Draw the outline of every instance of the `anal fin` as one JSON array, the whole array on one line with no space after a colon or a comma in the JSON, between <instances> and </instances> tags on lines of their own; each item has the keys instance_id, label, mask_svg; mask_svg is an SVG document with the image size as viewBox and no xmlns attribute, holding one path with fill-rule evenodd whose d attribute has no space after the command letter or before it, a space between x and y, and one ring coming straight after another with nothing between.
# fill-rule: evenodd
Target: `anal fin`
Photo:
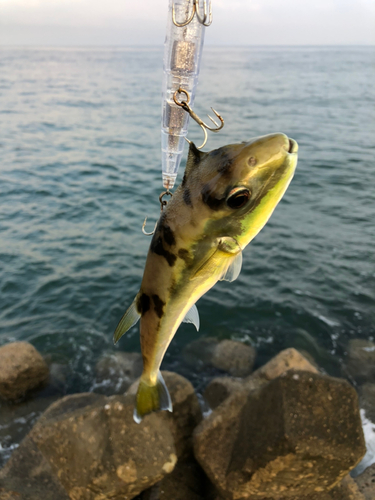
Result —
<instances>
[{"instance_id":1,"label":"anal fin","mask_svg":"<svg viewBox=\"0 0 375 500\"><path fill-rule=\"evenodd\" d=\"M183 322L187 323L191 323L195 326L197 331L199 331L200 323L199 314L196 305L194 304L189 310L183 320Z\"/></svg>"}]
</instances>

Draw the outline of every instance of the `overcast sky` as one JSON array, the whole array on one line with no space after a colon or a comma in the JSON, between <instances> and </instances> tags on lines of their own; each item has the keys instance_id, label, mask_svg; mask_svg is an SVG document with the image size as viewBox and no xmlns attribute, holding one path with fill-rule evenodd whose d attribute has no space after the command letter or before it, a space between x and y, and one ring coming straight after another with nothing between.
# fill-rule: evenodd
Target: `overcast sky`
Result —
<instances>
[{"instance_id":1,"label":"overcast sky","mask_svg":"<svg viewBox=\"0 0 375 500\"><path fill-rule=\"evenodd\" d=\"M168 0L0 0L0 44L7 45L162 45L164 40ZM270 45L375 44L375 0L212 0L214 21L211 27L206 30L206 44L217 45Z\"/></svg>"}]
</instances>

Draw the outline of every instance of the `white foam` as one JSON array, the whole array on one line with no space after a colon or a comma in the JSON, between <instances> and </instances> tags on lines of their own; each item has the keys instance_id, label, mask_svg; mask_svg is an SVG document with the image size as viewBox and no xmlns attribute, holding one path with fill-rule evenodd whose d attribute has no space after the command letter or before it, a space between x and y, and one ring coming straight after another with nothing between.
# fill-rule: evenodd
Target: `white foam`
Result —
<instances>
[{"instance_id":1,"label":"white foam","mask_svg":"<svg viewBox=\"0 0 375 500\"><path fill-rule=\"evenodd\" d=\"M366 468L370 466L375 463L375 424L368 419L365 414L365 410L361 408L360 413L362 422L362 426L367 450L365 455L362 460L357 466L351 473L351 477L356 477L364 472Z\"/></svg>"}]
</instances>

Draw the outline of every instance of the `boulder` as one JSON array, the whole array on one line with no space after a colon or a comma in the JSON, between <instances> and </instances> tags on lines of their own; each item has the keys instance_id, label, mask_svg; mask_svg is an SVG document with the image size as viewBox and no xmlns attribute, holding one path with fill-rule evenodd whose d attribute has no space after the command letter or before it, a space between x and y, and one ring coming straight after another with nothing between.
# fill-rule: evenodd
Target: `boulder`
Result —
<instances>
[{"instance_id":1,"label":"boulder","mask_svg":"<svg viewBox=\"0 0 375 500\"><path fill-rule=\"evenodd\" d=\"M26 436L42 413L46 410L46 408L56 401L57 396L29 398L16 402L12 402L8 400L1 400L0 403L0 468L4 465L5 461L9 458L13 450Z\"/></svg>"},{"instance_id":2,"label":"boulder","mask_svg":"<svg viewBox=\"0 0 375 500\"><path fill-rule=\"evenodd\" d=\"M61 500L56 492L64 492L70 500L115 500L132 499L141 492L156 483L173 470L177 460L171 432L163 418L156 414L146 416L141 424L136 424L133 420L133 396L114 396L109 398L95 394L89 393L68 396L51 405L40 419L0 473L0 488L6 491L13 491L23 495L25 489L36 480L44 487L43 493L34 494L32 486L24 500L48 499ZM25 471L21 469L26 456L35 456L41 465L33 467L36 462L30 459L30 468Z\"/></svg>"},{"instance_id":3,"label":"boulder","mask_svg":"<svg viewBox=\"0 0 375 500\"><path fill-rule=\"evenodd\" d=\"M118 352L113 352L111 353L106 353L100 358L95 367L96 377L96 392L102 392L106 394L123 394L129 387L142 373L142 357L140 353Z\"/></svg>"},{"instance_id":4,"label":"boulder","mask_svg":"<svg viewBox=\"0 0 375 500\"><path fill-rule=\"evenodd\" d=\"M214 367L224 371L235 377L244 377L248 375L252 372L256 355L256 352L254 348L238 341L230 340L222 340L214 349L211 363Z\"/></svg>"},{"instance_id":5,"label":"boulder","mask_svg":"<svg viewBox=\"0 0 375 500\"><path fill-rule=\"evenodd\" d=\"M139 500L207 500L206 491L208 486L206 477L200 466L194 461L179 461L172 473L168 475L158 484L141 494Z\"/></svg>"},{"instance_id":6,"label":"boulder","mask_svg":"<svg viewBox=\"0 0 375 500\"><path fill-rule=\"evenodd\" d=\"M238 341L230 340L219 341L218 339L211 337L205 337L192 342L186 346L183 352L183 357L185 362L196 370L203 369L209 367L215 368L226 372L235 377L243 377L249 375L253 368L256 352L254 348Z\"/></svg>"},{"instance_id":7,"label":"boulder","mask_svg":"<svg viewBox=\"0 0 375 500\"><path fill-rule=\"evenodd\" d=\"M219 405L232 394L236 391L241 390L243 386L242 381L235 378L229 377L218 377L211 380L204 392L203 396L205 400L208 404L211 409L215 409Z\"/></svg>"},{"instance_id":8,"label":"boulder","mask_svg":"<svg viewBox=\"0 0 375 500\"><path fill-rule=\"evenodd\" d=\"M257 370L251 375L245 379L245 383L249 381L250 385L256 379L263 379L265 382L274 379L292 369L314 373L318 373L318 369L312 364L297 350L293 348L288 348L279 353L268 362Z\"/></svg>"},{"instance_id":9,"label":"boulder","mask_svg":"<svg viewBox=\"0 0 375 500\"><path fill-rule=\"evenodd\" d=\"M236 392L220 405L194 430L194 444L195 456L222 496L231 500L281 498L287 493L288 497L301 497L327 491L335 486L360 461L366 450L363 436L356 392L346 381L310 372L290 370L256 390L245 389Z\"/></svg>"},{"instance_id":10,"label":"boulder","mask_svg":"<svg viewBox=\"0 0 375 500\"><path fill-rule=\"evenodd\" d=\"M48 379L48 366L39 352L28 342L13 342L0 347L0 396L5 399L14 400L21 398L29 391L37 387Z\"/></svg>"},{"instance_id":11,"label":"boulder","mask_svg":"<svg viewBox=\"0 0 375 500\"><path fill-rule=\"evenodd\" d=\"M190 343L184 348L183 353L183 358L185 362L190 366L194 367L195 370L198 371L208 366L212 366L212 361L214 353L215 348L219 343L218 339L211 337L204 337L206 338L201 338Z\"/></svg>"},{"instance_id":12,"label":"boulder","mask_svg":"<svg viewBox=\"0 0 375 500\"><path fill-rule=\"evenodd\" d=\"M202 419L202 415L198 399L193 386L187 379L177 373L166 371L161 371L170 394L173 407L173 412L162 412L159 414L168 424L171 430L174 440L177 455L179 458L186 457L193 454L192 434L194 429ZM138 386L138 380L129 389L127 394L135 396Z\"/></svg>"},{"instance_id":13,"label":"boulder","mask_svg":"<svg viewBox=\"0 0 375 500\"><path fill-rule=\"evenodd\" d=\"M346 374L353 378L357 383L362 384L368 382L375 382L375 343L364 339L353 339L349 341L347 349Z\"/></svg>"},{"instance_id":14,"label":"boulder","mask_svg":"<svg viewBox=\"0 0 375 500\"><path fill-rule=\"evenodd\" d=\"M363 496L365 500L375 500L375 463L369 467L360 475L354 479L357 485L359 490Z\"/></svg>"}]
</instances>

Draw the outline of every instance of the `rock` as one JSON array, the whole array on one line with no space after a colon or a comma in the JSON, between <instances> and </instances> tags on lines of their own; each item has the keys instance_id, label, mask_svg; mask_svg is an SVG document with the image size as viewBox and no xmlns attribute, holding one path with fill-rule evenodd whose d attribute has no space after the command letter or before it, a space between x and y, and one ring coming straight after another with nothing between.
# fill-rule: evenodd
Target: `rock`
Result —
<instances>
[{"instance_id":1,"label":"rock","mask_svg":"<svg viewBox=\"0 0 375 500\"><path fill-rule=\"evenodd\" d=\"M0 400L0 407L0 468L2 467L13 451L27 434L45 409L57 400L57 395L47 397L23 400L19 402L12 402L8 400Z\"/></svg>"},{"instance_id":2,"label":"rock","mask_svg":"<svg viewBox=\"0 0 375 500\"><path fill-rule=\"evenodd\" d=\"M363 496L354 480L348 475L342 480L340 484L336 486L333 490L330 491L330 497L334 500L365 500L365 497ZM372 498L374 499L374 495Z\"/></svg>"},{"instance_id":3,"label":"rock","mask_svg":"<svg viewBox=\"0 0 375 500\"><path fill-rule=\"evenodd\" d=\"M256 355L256 352L254 348L241 342L230 340L223 340L214 348L213 355L211 362L212 366L228 373L235 377L244 377L250 374L252 371Z\"/></svg>"},{"instance_id":4,"label":"rock","mask_svg":"<svg viewBox=\"0 0 375 500\"><path fill-rule=\"evenodd\" d=\"M212 380L208 385L205 390L203 396L206 401L211 409L215 409L219 405L232 394L236 391L241 390L243 386L242 382L240 380L230 377L217 377Z\"/></svg>"},{"instance_id":5,"label":"rock","mask_svg":"<svg viewBox=\"0 0 375 500\"><path fill-rule=\"evenodd\" d=\"M196 370L212 367L229 373L233 376L239 377L243 377L251 373L254 363L256 352L254 348L241 342L230 340L219 341L218 339L211 337L205 337L197 340L187 345L183 352L183 357L186 363L191 366Z\"/></svg>"},{"instance_id":6,"label":"rock","mask_svg":"<svg viewBox=\"0 0 375 500\"><path fill-rule=\"evenodd\" d=\"M361 384L367 382L375 382L375 343L364 339L353 339L349 341L347 349L346 373L358 383Z\"/></svg>"},{"instance_id":7,"label":"rock","mask_svg":"<svg viewBox=\"0 0 375 500\"><path fill-rule=\"evenodd\" d=\"M267 363L254 372L254 373L245 379L245 382L258 378L267 381L274 379L292 369L296 370L307 371L313 373L318 373L317 368L308 361L300 352L293 348L289 348L280 352Z\"/></svg>"},{"instance_id":8,"label":"rock","mask_svg":"<svg viewBox=\"0 0 375 500\"><path fill-rule=\"evenodd\" d=\"M96 392L100 389L107 394L123 394L128 388L142 373L142 357L140 353L118 352L113 353L106 353L100 358L95 367L96 377Z\"/></svg>"},{"instance_id":9,"label":"rock","mask_svg":"<svg viewBox=\"0 0 375 500\"><path fill-rule=\"evenodd\" d=\"M360 492L361 492L365 500L375 500L375 463L374 463L364 471L361 475L357 476L354 480L356 483Z\"/></svg>"},{"instance_id":10,"label":"rock","mask_svg":"<svg viewBox=\"0 0 375 500\"><path fill-rule=\"evenodd\" d=\"M197 371L206 367L211 366L215 348L219 343L218 339L211 337L207 337L205 338L201 338L197 340L192 342L185 347L183 351L183 358L186 363L191 366Z\"/></svg>"},{"instance_id":11,"label":"rock","mask_svg":"<svg viewBox=\"0 0 375 500\"><path fill-rule=\"evenodd\" d=\"M0 347L0 396L5 399L16 400L25 395L28 391L37 387L48 379L48 367L40 353L28 342L14 342Z\"/></svg>"},{"instance_id":12,"label":"rock","mask_svg":"<svg viewBox=\"0 0 375 500\"><path fill-rule=\"evenodd\" d=\"M140 496L140 500L206 500L207 478L199 465L194 461L179 461L172 473L164 477L162 481L153 487L146 491Z\"/></svg>"},{"instance_id":13,"label":"rock","mask_svg":"<svg viewBox=\"0 0 375 500\"><path fill-rule=\"evenodd\" d=\"M244 389L233 394L208 416L194 431L194 451L197 459L222 496L232 500L278 498L288 493L288 497L301 497L327 491L334 486L360 461L366 450L363 436L356 392L346 381L310 372L289 370L284 374L276 378L257 390Z\"/></svg>"},{"instance_id":14,"label":"rock","mask_svg":"<svg viewBox=\"0 0 375 500\"><path fill-rule=\"evenodd\" d=\"M146 416L141 424L136 424L133 420L133 396L118 396L108 397L90 393L68 396L53 404L42 416L1 472L0 485L5 491L14 491L22 495L24 487L35 479L42 471L46 470L45 491L37 496L29 496L32 500L52 498L53 491L64 491L70 500L114 500L131 499L160 480L173 470L177 460L171 432L163 418L156 414ZM27 469L29 476L19 466L24 461L23 457L36 455L41 467ZM61 499L55 494L54 500Z\"/></svg>"},{"instance_id":15,"label":"rock","mask_svg":"<svg viewBox=\"0 0 375 500\"><path fill-rule=\"evenodd\" d=\"M177 456L180 458L192 455L193 446L192 441L192 434L194 429L202 419L202 415L198 399L191 383L185 378L177 373L166 371L161 371L171 397L173 408L173 412L162 412L159 414L168 424L171 430L174 440ZM138 387L138 380L129 389L127 394L135 395Z\"/></svg>"},{"instance_id":16,"label":"rock","mask_svg":"<svg viewBox=\"0 0 375 500\"><path fill-rule=\"evenodd\" d=\"M215 408L234 392L241 389L244 385L249 390L256 390L266 383L291 369L307 371L314 373L318 373L317 368L306 359L300 352L293 348L290 348L282 351L268 362L242 381L231 377L218 377L213 379L208 385L204 393L204 397L211 409Z\"/></svg>"}]
</instances>

